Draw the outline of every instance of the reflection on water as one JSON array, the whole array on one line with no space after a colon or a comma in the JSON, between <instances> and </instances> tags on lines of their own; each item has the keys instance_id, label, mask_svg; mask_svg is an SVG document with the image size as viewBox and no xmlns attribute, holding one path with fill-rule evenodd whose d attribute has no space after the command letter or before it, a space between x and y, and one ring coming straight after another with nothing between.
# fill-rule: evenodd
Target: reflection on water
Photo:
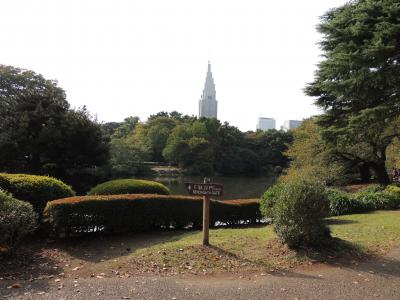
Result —
<instances>
[{"instance_id":1,"label":"reflection on water","mask_svg":"<svg viewBox=\"0 0 400 300\"><path fill-rule=\"evenodd\" d=\"M267 188L275 182L276 178L274 177L213 177L210 182L222 184L224 185L224 197L221 198L225 200L231 199L250 198L260 198ZM188 195L188 193L183 182L203 183L203 177L195 177L185 176L183 177L163 177L151 178L151 179L164 184L170 189L172 194Z\"/></svg>"}]
</instances>

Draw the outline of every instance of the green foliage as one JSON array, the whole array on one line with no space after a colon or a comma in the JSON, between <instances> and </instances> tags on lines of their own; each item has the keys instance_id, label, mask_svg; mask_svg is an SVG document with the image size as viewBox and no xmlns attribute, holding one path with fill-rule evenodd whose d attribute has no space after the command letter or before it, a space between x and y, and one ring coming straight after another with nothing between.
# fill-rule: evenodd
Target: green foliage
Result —
<instances>
[{"instance_id":1,"label":"green foliage","mask_svg":"<svg viewBox=\"0 0 400 300\"><path fill-rule=\"evenodd\" d=\"M0 171L9 172L19 172L39 174L49 174L67 181L69 174L79 169L90 168L104 164L108 159L108 145L103 136L100 124L89 114L85 107L77 110L70 110L65 93L54 81L47 80L31 71L16 68L9 66L0 66L0 154Z\"/></svg>"},{"instance_id":2,"label":"green foliage","mask_svg":"<svg viewBox=\"0 0 400 300\"><path fill-rule=\"evenodd\" d=\"M377 184L370 184L358 191L358 193L370 193L381 192L381 191L385 190L385 186Z\"/></svg>"},{"instance_id":3,"label":"green foliage","mask_svg":"<svg viewBox=\"0 0 400 300\"><path fill-rule=\"evenodd\" d=\"M328 199L323 185L319 183L303 179L296 179L283 184L277 195L276 203L273 207L273 228L279 239L280 239L290 247L309 246L317 246L325 239L330 236L328 227L326 225L324 219L328 213Z\"/></svg>"},{"instance_id":4,"label":"green foliage","mask_svg":"<svg viewBox=\"0 0 400 300\"><path fill-rule=\"evenodd\" d=\"M396 194L400 197L400 186L394 185L390 185L386 187L385 192Z\"/></svg>"},{"instance_id":5,"label":"green foliage","mask_svg":"<svg viewBox=\"0 0 400 300\"><path fill-rule=\"evenodd\" d=\"M263 195L260 202L260 210L263 216L267 218L272 220L274 216L274 208L282 191L283 187L284 189L284 184L276 184L267 189L267 190Z\"/></svg>"},{"instance_id":6,"label":"green foliage","mask_svg":"<svg viewBox=\"0 0 400 300\"><path fill-rule=\"evenodd\" d=\"M164 228L183 228L187 226L201 227L202 221L202 202L201 198L168 195L140 194L134 195L91 196L67 198L49 202L45 211L45 219L53 233L59 236L63 234L70 235L76 235L98 231L111 232L138 232L150 230L158 230ZM218 223L233 224L256 222L261 219L257 202L251 201L230 201L226 202L212 201L210 209L210 225Z\"/></svg>"},{"instance_id":7,"label":"green foliage","mask_svg":"<svg viewBox=\"0 0 400 300\"><path fill-rule=\"evenodd\" d=\"M162 184L152 181L132 179L118 179L102 183L98 185L91 189L88 195L107 195L130 194L152 194L169 195L170 193L169 189Z\"/></svg>"},{"instance_id":8,"label":"green foliage","mask_svg":"<svg viewBox=\"0 0 400 300\"><path fill-rule=\"evenodd\" d=\"M0 252L5 250L8 251L16 247L22 239L36 228L36 214L34 213L32 205L26 202L14 199L13 197L0 189Z\"/></svg>"},{"instance_id":9,"label":"green foliage","mask_svg":"<svg viewBox=\"0 0 400 300\"><path fill-rule=\"evenodd\" d=\"M0 173L0 188L12 194L16 198L31 203L37 215L41 218L44 209L48 201L68 197L74 196L75 194L71 187L61 181L51 177L21 174L10 174Z\"/></svg>"},{"instance_id":10,"label":"green foliage","mask_svg":"<svg viewBox=\"0 0 400 300\"><path fill-rule=\"evenodd\" d=\"M272 130L263 131L259 130L256 132L250 132L246 133L246 143L251 150L255 153L258 161L264 171L271 169L276 166L280 166L282 168L286 168L289 162L289 158L284 154L287 150L289 145L292 143L293 139L292 131L288 131L288 132L271 129Z\"/></svg>"},{"instance_id":11,"label":"green foliage","mask_svg":"<svg viewBox=\"0 0 400 300\"><path fill-rule=\"evenodd\" d=\"M389 184L389 178L385 167L386 159L386 150L393 140L400 136L399 120L400 106L400 67L399 61L400 45L398 38L400 31L400 26L398 20L400 16L398 1L392 0L373 1L369 0L359 0L350 2L325 14L318 29L324 36L320 44L324 54L325 60L320 63L314 81L305 89L308 95L316 97L316 104L326 112L319 118L319 124L324 127L324 140L334 148L338 156L347 161L361 162L369 166L381 184Z\"/></svg>"},{"instance_id":12,"label":"green foliage","mask_svg":"<svg viewBox=\"0 0 400 300\"><path fill-rule=\"evenodd\" d=\"M326 191L329 203L329 215L334 216L338 216L342 215L351 214L364 211L364 205L359 201L355 199L348 193L336 189L328 188Z\"/></svg>"},{"instance_id":13,"label":"green foliage","mask_svg":"<svg viewBox=\"0 0 400 300\"><path fill-rule=\"evenodd\" d=\"M391 143L387 149L387 162L386 164L388 169L391 170L396 169L400 169L400 139L398 138L393 140L392 145Z\"/></svg>"},{"instance_id":14,"label":"green foliage","mask_svg":"<svg viewBox=\"0 0 400 300\"><path fill-rule=\"evenodd\" d=\"M398 209L400 206L400 197L398 194L387 192L360 192L355 195L355 199L360 202L364 211L381 210L387 210Z\"/></svg>"},{"instance_id":15,"label":"green foliage","mask_svg":"<svg viewBox=\"0 0 400 300\"><path fill-rule=\"evenodd\" d=\"M324 142L321 135L321 128L316 123L314 117L303 121L299 127L293 131L293 143L289 145L286 155L291 159L290 168L287 170L285 175L281 177L281 181L289 181L298 177L308 178L321 181L329 185L336 184L343 184L349 181L349 177L346 173L346 165L336 160L332 151Z\"/></svg>"},{"instance_id":16,"label":"green foliage","mask_svg":"<svg viewBox=\"0 0 400 300\"><path fill-rule=\"evenodd\" d=\"M101 127L105 135L111 137L111 154L110 167L112 177L131 176L141 174L147 171L143 162L165 162L181 167L186 174L201 175L211 175L215 173L227 175L248 174L253 175L272 170L281 170L287 165L288 159L283 153L292 139L291 133L275 130L243 133L238 128L231 126L227 123L222 124L216 119L203 118L199 119L195 117L185 116L177 112L161 112L149 117L148 122L139 122L137 118L129 118L119 125L112 123L105 124Z\"/></svg>"},{"instance_id":17,"label":"green foliage","mask_svg":"<svg viewBox=\"0 0 400 300\"><path fill-rule=\"evenodd\" d=\"M110 146L111 145L110 149L111 155L110 159L111 175L115 177L131 176L141 174L148 172L148 170L144 164L144 163L149 157L147 149L135 144L130 143L123 139L112 138Z\"/></svg>"}]
</instances>

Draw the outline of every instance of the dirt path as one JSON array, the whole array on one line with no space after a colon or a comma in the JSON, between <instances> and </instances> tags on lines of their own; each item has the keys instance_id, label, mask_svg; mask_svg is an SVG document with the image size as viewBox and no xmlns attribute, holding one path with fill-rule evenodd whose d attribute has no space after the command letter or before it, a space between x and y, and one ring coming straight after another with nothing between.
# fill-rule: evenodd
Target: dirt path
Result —
<instances>
[{"instance_id":1,"label":"dirt path","mask_svg":"<svg viewBox=\"0 0 400 300\"><path fill-rule=\"evenodd\" d=\"M0 281L0 297L14 299L400 299L400 248L393 251L387 256L378 260L358 264L351 267L321 267L310 270L268 274L257 273L245 276L199 277L154 277L108 278L64 279L55 283L55 279L21 282L22 288L6 288L14 282Z\"/></svg>"}]
</instances>

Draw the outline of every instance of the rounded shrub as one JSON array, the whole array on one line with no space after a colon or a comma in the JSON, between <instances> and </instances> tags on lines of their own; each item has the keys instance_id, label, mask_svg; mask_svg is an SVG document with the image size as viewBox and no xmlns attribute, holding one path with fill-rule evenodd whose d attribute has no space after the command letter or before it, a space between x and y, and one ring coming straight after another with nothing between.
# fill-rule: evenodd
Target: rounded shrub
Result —
<instances>
[{"instance_id":1,"label":"rounded shrub","mask_svg":"<svg viewBox=\"0 0 400 300\"><path fill-rule=\"evenodd\" d=\"M273 209L277 201L277 199L283 187L283 184L276 184L267 189L267 190L263 195L261 198L260 205L260 210L263 216L271 220L273 219Z\"/></svg>"},{"instance_id":2,"label":"rounded shrub","mask_svg":"<svg viewBox=\"0 0 400 300\"><path fill-rule=\"evenodd\" d=\"M38 215L40 219L44 209L48 201L68 197L74 196L75 194L71 187L59 180L48 176L42 176L22 174L8 174L2 173L0 176L0 188L12 194L14 198L31 203L35 211Z\"/></svg>"},{"instance_id":3,"label":"rounded shrub","mask_svg":"<svg viewBox=\"0 0 400 300\"><path fill-rule=\"evenodd\" d=\"M130 194L152 194L169 195L170 193L168 188L162 184L157 182L145 180L129 179L119 179L105 182L96 186L89 191L88 195L107 195Z\"/></svg>"},{"instance_id":4,"label":"rounded shrub","mask_svg":"<svg viewBox=\"0 0 400 300\"><path fill-rule=\"evenodd\" d=\"M286 243L289 247L310 246L317 246L328 237L330 236L329 229L326 225L324 218L328 215L329 204L325 186L317 182L304 179L294 179L294 180L284 183L277 196L277 200L273 210L273 228L279 239Z\"/></svg>"},{"instance_id":5,"label":"rounded shrub","mask_svg":"<svg viewBox=\"0 0 400 300\"><path fill-rule=\"evenodd\" d=\"M332 216L337 216L341 215L350 214L363 211L363 207L362 203L351 197L351 195L346 192L331 188L327 188L326 191L329 203L329 214Z\"/></svg>"},{"instance_id":6,"label":"rounded shrub","mask_svg":"<svg viewBox=\"0 0 400 300\"><path fill-rule=\"evenodd\" d=\"M5 250L6 251L13 249L25 236L36 228L36 215L31 204L26 202L14 199L11 195L1 190L0 191L0 252Z\"/></svg>"}]
</instances>

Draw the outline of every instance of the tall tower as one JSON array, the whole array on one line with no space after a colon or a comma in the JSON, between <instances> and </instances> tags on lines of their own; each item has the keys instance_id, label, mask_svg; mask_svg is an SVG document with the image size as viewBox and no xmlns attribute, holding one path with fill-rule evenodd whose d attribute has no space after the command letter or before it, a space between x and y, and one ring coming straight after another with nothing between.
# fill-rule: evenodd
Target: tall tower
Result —
<instances>
[{"instance_id":1,"label":"tall tower","mask_svg":"<svg viewBox=\"0 0 400 300\"><path fill-rule=\"evenodd\" d=\"M212 78L211 65L209 61L208 63L208 68L204 89L201 98L199 101L199 117L216 118L217 118L217 108L216 91L213 76Z\"/></svg>"}]
</instances>

